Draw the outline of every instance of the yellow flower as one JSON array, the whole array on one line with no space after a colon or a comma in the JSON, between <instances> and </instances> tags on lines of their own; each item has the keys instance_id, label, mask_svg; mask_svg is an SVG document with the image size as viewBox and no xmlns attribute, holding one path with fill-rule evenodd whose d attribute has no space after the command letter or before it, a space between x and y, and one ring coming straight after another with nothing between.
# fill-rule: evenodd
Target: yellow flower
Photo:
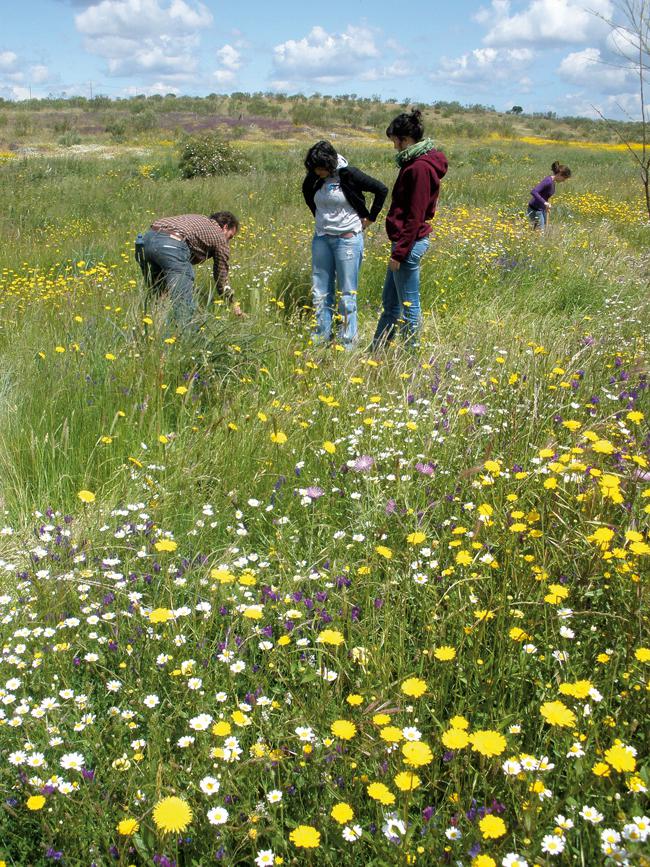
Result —
<instances>
[{"instance_id":1,"label":"yellow flower","mask_svg":"<svg viewBox=\"0 0 650 867\"><path fill-rule=\"evenodd\" d=\"M607 763L603 762L596 762L592 767L592 773L599 777L606 777L610 776L611 771L610 767Z\"/></svg>"},{"instance_id":2,"label":"yellow flower","mask_svg":"<svg viewBox=\"0 0 650 867\"><path fill-rule=\"evenodd\" d=\"M95 493L85 489L79 491L77 495L80 500L85 503L92 503L95 501L96 497Z\"/></svg>"},{"instance_id":3,"label":"yellow flower","mask_svg":"<svg viewBox=\"0 0 650 867\"><path fill-rule=\"evenodd\" d=\"M157 608L150 612L149 617L150 622L155 624L160 623L164 623L170 620L173 616L172 611L166 608Z\"/></svg>"},{"instance_id":4,"label":"yellow flower","mask_svg":"<svg viewBox=\"0 0 650 867\"><path fill-rule=\"evenodd\" d=\"M410 741L402 744L402 753L406 764L415 767L423 766L429 764L433 759L433 755L430 748L425 742L419 741Z\"/></svg>"},{"instance_id":5,"label":"yellow flower","mask_svg":"<svg viewBox=\"0 0 650 867\"><path fill-rule=\"evenodd\" d=\"M281 445L285 444L287 441L287 435L281 431L271 432L270 437L271 441L276 444Z\"/></svg>"},{"instance_id":6,"label":"yellow flower","mask_svg":"<svg viewBox=\"0 0 650 867\"><path fill-rule=\"evenodd\" d=\"M323 449L329 454L334 454L336 451L336 446L333 442L329 441L325 441L323 444Z\"/></svg>"},{"instance_id":7,"label":"yellow flower","mask_svg":"<svg viewBox=\"0 0 650 867\"><path fill-rule=\"evenodd\" d=\"M41 795L34 795L29 797L26 803L27 808L32 811L37 811L42 809L46 802L46 798Z\"/></svg>"},{"instance_id":8,"label":"yellow flower","mask_svg":"<svg viewBox=\"0 0 650 867\"><path fill-rule=\"evenodd\" d=\"M306 825L299 825L290 833L289 838L294 845L300 848L317 848L320 843L320 833L314 827Z\"/></svg>"},{"instance_id":9,"label":"yellow flower","mask_svg":"<svg viewBox=\"0 0 650 867\"><path fill-rule=\"evenodd\" d=\"M356 735L357 731L356 725L351 721L340 719L333 722L330 728L331 731L334 736L344 740L350 740Z\"/></svg>"},{"instance_id":10,"label":"yellow flower","mask_svg":"<svg viewBox=\"0 0 650 867\"><path fill-rule=\"evenodd\" d=\"M455 558L455 562L459 565L467 566L472 564L472 557L470 553L465 550L460 550L457 554Z\"/></svg>"},{"instance_id":11,"label":"yellow flower","mask_svg":"<svg viewBox=\"0 0 650 867\"><path fill-rule=\"evenodd\" d=\"M363 696L356 694L349 694L346 699L349 705L354 706L360 706L363 702Z\"/></svg>"},{"instance_id":12,"label":"yellow flower","mask_svg":"<svg viewBox=\"0 0 650 867\"><path fill-rule=\"evenodd\" d=\"M380 737L385 741L389 743L397 743L403 739L403 735L401 729L395 726L386 726L380 730Z\"/></svg>"},{"instance_id":13,"label":"yellow flower","mask_svg":"<svg viewBox=\"0 0 650 867\"><path fill-rule=\"evenodd\" d=\"M471 863L471 867L496 867L496 861L491 857L484 854L480 854L475 856Z\"/></svg>"},{"instance_id":14,"label":"yellow flower","mask_svg":"<svg viewBox=\"0 0 650 867\"><path fill-rule=\"evenodd\" d=\"M226 584L234 582L235 579L233 574L229 570L220 568L213 568L210 572L210 577L215 580L219 581L220 584Z\"/></svg>"},{"instance_id":15,"label":"yellow flower","mask_svg":"<svg viewBox=\"0 0 650 867\"><path fill-rule=\"evenodd\" d=\"M488 460L484 462L484 467L486 471L492 475L498 475L501 470L501 462L492 460Z\"/></svg>"},{"instance_id":16,"label":"yellow flower","mask_svg":"<svg viewBox=\"0 0 650 867\"><path fill-rule=\"evenodd\" d=\"M635 424L639 424L644 418L644 414L639 411L629 411L626 416L627 420Z\"/></svg>"},{"instance_id":17,"label":"yellow flower","mask_svg":"<svg viewBox=\"0 0 650 867\"><path fill-rule=\"evenodd\" d=\"M468 721L464 716L456 715L450 719L450 727L457 729L466 729L470 726Z\"/></svg>"},{"instance_id":18,"label":"yellow flower","mask_svg":"<svg viewBox=\"0 0 650 867\"><path fill-rule=\"evenodd\" d=\"M600 439L592 444L592 450L598 453L607 454L612 454L614 451L614 447L610 441L602 439Z\"/></svg>"},{"instance_id":19,"label":"yellow flower","mask_svg":"<svg viewBox=\"0 0 650 867\"><path fill-rule=\"evenodd\" d=\"M350 805L344 802L340 802L333 806L330 812L330 816L338 823L344 825L346 824L354 818L354 812Z\"/></svg>"},{"instance_id":20,"label":"yellow flower","mask_svg":"<svg viewBox=\"0 0 650 867\"><path fill-rule=\"evenodd\" d=\"M594 533L587 537L587 540L602 546L607 546L614 537L614 531L607 527L599 527Z\"/></svg>"},{"instance_id":21,"label":"yellow flower","mask_svg":"<svg viewBox=\"0 0 650 867\"><path fill-rule=\"evenodd\" d=\"M338 646L344 642L344 637L340 631L329 629L325 629L320 632L316 640L317 642L334 646Z\"/></svg>"},{"instance_id":22,"label":"yellow flower","mask_svg":"<svg viewBox=\"0 0 650 867\"><path fill-rule=\"evenodd\" d=\"M451 728L443 733L442 738L442 742L445 747L450 750L454 750L464 748L469 742L469 737L466 731L462 729Z\"/></svg>"},{"instance_id":23,"label":"yellow flower","mask_svg":"<svg viewBox=\"0 0 650 867\"><path fill-rule=\"evenodd\" d=\"M469 740L473 750L485 756L497 756L503 753L507 746L505 738L499 733L493 730L479 730L469 735Z\"/></svg>"},{"instance_id":24,"label":"yellow flower","mask_svg":"<svg viewBox=\"0 0 650 867\"><path fill-rule=\"evenodd\" d=\"M219 721L214 723L211 730L215 736L220 736L225 737L231 734L232 729L230 723L223 721Z\"/></svg>"},{"instance_id":25,"label":"yellow flower","mask_svg":"<svg viewBox=\"0 0 650 867\"><path fill-rule=\"evenodd\" d=\"M563 585L555 584L550 584L548 588L550 592L544 597L544 601L550 604L557 605L561 604L562 601L568 597L569 591Z\"/></svg>"},{"instance_id":26,"label":"yellow flower","mask_svg":"<svg viewBox=\"0 0 650 867\"><path fill-rule=\"evenodd\" d=\"M451 646L442 646L434 649L434 655L437 660L442 661L449 661L453 660L456 656L456 650Z\"/></svg>"},{"instance_id":27,"label":"yellow flower","mask_svg":"<svg viewBox=\"0 0 650 867\"><path fill-rule=\"evenodd\" d=\"M640 647L635 650L635 657L638 661L643 662L650 662L650 648Z\"/></svg>"},{"instance_id":28,"label":"yellow flower","mask_svg":"<svg viewBox=\"0 0 650 867\"><path fill-rule=\"evenodd\" d=\"M372 720L375 725L381 726L385 725L390 722L391 717L387 714L383 713L378 713L373 716Z\"/></svg>"},{"instance_id":29,"label":"yellow flower","mask_svg":"<svg viewBox=\"0 0 650 867\"><path fill-rule=\"evenodd\" d=\"M368 785L367 788L367 792L370 797L377 800L385 806L393 804L395 801L395 797L385 784L376 782Z\"/></svg>"},{"instance_id":30,"label":"yellow flower","mask_svg":"<svg viewBox=\"0 0 650 867\"><path fill-rule=\"evenodd\" d=\"M137 820L132 818L122 819L118 824L117 829L118 833L124 836L133 836L139 829L139 824Z\"/></svg>"},{"instance_id":31,"label":"yellow flower","mask_svg":"<svg viewBox=\"0 0 650 867\"><path fill-rule=\"evenodd\" d=\"M488 814L479 821L479 827L484 839L497 839L506 834L507 828L504 822L500 817Z\"/></svg>"},{"instance_id":32,"label":"yellow flower","mask_svg":"<svg viewBox=\"0 0 650 867\"><path fill-rule=\"evenodd\" d=\"M413 791L421 785L421 779L416 773L403 771L397 774L395 778L395 783L400 791Z\"/></svg>"},{"instance_id":33,"label":"yellow flower","mask_svg":"<svg viewBox=\"0 0 650 867\"><path fill-rule=\"evenodd\" d=\"M382 545L378 545L375 549L378 554L386 559L390 559L393 557L393 553L391 549Z\"/></svg>"},{"instance_id":34,"label":"yellow flower","mask_svg":"<svg viewBox=\"0 0 650 867\"><path fill-rule=\"evenodd\" d=\"M193 814L190 806L184 799L174 796L170 796L158 801L154 807L153 812L153 820L156 827L164 833L177 833L185 831L193 819Z\"/></svg>"},{"instance_id":35,"label":"yellow flower","mask_svg":"<svg viewBox=\"0 0 650 867\"><path fill-rule=\"evenodd\" d=\"M559 685L559 692L564 695L568 695L578 699L586 699L594 685L588 680L581 680L573 683L564 682Z\"/></svg>"},{"instance_id":36,"label":"yellow flower","mask_svg":"<svg viewBox=\"0 0 650 867\"><path fill-rule=\"evenodd\" d=\"M162 539L155 543L154 548L159 552L172 552L176 550L178 546L176 542L172 540L168 539Z\"/></svg>"},{"instance_id":37,"label":"yellow flower","mask_svg":"<svg viewBox=\"0 0 650 867\"><path fill-rule=\"evenodd\" d=\"M636 769L636 761L634 755L618 740L612 747L605 752L604 757L606 762L615 770L619 772L634 772Z\"/></svg>"},{"instance_id":38,"label":"yellow flower","mask_svg":"<svg viewBox=\"0 0 650 867\"><path fill-rule=\"evenodd\" d=\"M412 545L419 545L425 542L426 536L423 532L416 531L408 534L406 538L408 543Z\"/></svg>"},{"instance_id":39,"label":"yellow flower","mask_svg":"<svg viewBox=\"0 0 650 867\"><path fill-rule=\"evenodd\" d=\"M416 677L411 677L402 683L401 689L404 694L411 697L418 698L424 694L427 689L427 685L425 681Z\"/></svg>"},{"instance_id":40,"label":"yellow flower","mask_svg":"<svg viewBox=\"0 0 650 867\"><path fill-rule=\"evenodd\" d=\"M540 713L550 725L561 727L574 727L576 723L576 715L562 702L558 700L544 703L540 708Z\"/></svg>"},{"instance_id":41,"label":"yellow flower","mask_svg":"<svg viewBox=\"0 0 650 867\"><path fill-rule=\"evenodd\" d=\"M575 431L579 429L582 425L582 423L576 420L566 420L561 424L566 428L571 431Z\"/></svg>"}]
</instances>

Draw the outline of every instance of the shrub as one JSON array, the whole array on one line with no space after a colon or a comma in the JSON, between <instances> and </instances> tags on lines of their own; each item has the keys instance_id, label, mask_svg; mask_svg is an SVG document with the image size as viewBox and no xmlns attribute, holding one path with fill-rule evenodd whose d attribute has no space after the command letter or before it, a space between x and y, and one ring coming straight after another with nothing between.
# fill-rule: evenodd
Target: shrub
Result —
<instances>
[{"instance_id":1,"label":"shrub","mask_svg":"<svg viewBox=\"0 0 650 867\"><path fill-rule=\"evenodd\" d=\"M180 153L179 168L182 176L186 178L211 176L245 172L250 171L251 167L242 152L221 139L217 133L205 133L200 135L184 137L180 143Z\"/></svg>"},{"instance_id":2,"label":"shrub","mask_svg":"<svg viewBox=\"0 0 650 867\"><path fill-rule=\"evenodd\" d=\"M81 143L81 136L76 132L72 130L67 130L60 136L58 140L58 144L63 147L70 147Z\"/></svg>"}]
</instances>

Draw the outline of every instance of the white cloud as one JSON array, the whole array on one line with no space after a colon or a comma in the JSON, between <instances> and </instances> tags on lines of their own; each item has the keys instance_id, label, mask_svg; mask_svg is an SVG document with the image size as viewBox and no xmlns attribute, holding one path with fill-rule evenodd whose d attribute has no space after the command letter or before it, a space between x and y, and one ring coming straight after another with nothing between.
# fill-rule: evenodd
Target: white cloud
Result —
<instances>
[{"instance_id":1,"label":"white cloud","mask_svg":"<svg viewBox=\"0 0 650 867\"><path fill-rule=\"evenodd\" d=\"M40 84L46 82L50 76L50 73L48 67L41 64L30 67L30 79L33 84Z\"/></svg>"},{"instance_id":2,"label":"white cloud","mask_svg":"<svg viewBox=\"0 0 650 867\"><path fill-rule=\"evenodd\" d=\"M349 25L343 33L330 34L322 26L315 26L306 36L299 40L289 40L274 47L273 59L274 72L277 78L276 84L289 85L304 82L327 84L333 84L363 73L371 61L381 54L376 44L374 31L366 27Z\"/></svg>"},{"instance_id":3,"label":"white cloud","mask_svg":"<svg viewBox=\"0 0 650 867\"><path fill-rule=\"evenodd\" d=\"M18 59L18 55L11 51L2 51L0 54L0 71L2 72L14 70Z\"/></svg>"},{"instance_id":4,"label":"white cloud","mask_svg":"<svg viewBox=\"0 0 650 867\"><path fill-rule=\"evenodd\" d=\"M598 48L590 47L578 52L573 52L564 57L558 68L558 73L561 79L572 84L592 88L603 93L618 93L633 86L632 76L629 70L614 66L604 61Z\"/></svg>"},{"instance_id":5,"label":"white cloud","mask_svg":"<svg viewBox=\"0 0 650 867\"><path fill-rule=\"evenodd\" d=\"M398 60L388 66L370 69L360 75L360 79L364 81L374 81L391 80L397 78L401 78L410 76L414 74L413 68L403 61Z\"/></svg>"},{"instance_id":6,"label":"white cloud","mask_svg":"<svg viewBox=\"0 0 650 867\"><path fill-rule=\"evenodd\" d=\"M489 46L511 46L525 43L537 45L548 44L580 44L598 39L607 32L608 26L598 15L609 18L613 10L612 0L589 0L589 6L582 0L532 0L522 12L510 15L510 4L505 0L494 0L490 8L481 10L475 18L481 23L490 26L483 42Z\"/></svg>"},{"instance_id":7,"label":"white cloud","mask_svg":"<svg viewBox=\"0 0 650 867\"><path fill-rule=\"evenodd\" d=\"M104 0L75 16L77 30L85 37L84 44L87 51L107 60L109 74L117 76L144 74L179 81L190 78L197 68L196 50L201 30L211 25L213 16L203 3L186 0Z\"/></svg>"},{"instance_id":8,"label":"white cloud","mask_svg":"<svg viewBox=\"0 0 650 867\"><path fill-rule=\"evenodd\" d=\"M638 93L624 93L612 94L604 98L600 98L581 91L576 93L567 94L564 98L564 104L560 109L562 113L598 119L602 116L613 119L630 120L640 120L640 105Z\"/></svg>"},{"instance_id":9,"label":"white cloud","mask_svg":"<svg viewBox=\"0 0 650 867\"><path fill-rule=\"evenodd\" d=\"M5 98L19 100L28 98L32 96L37 97L45 95L43 89L38 87L52 78L50 71L47 66L40 64L29 64L27 59L10 50L0 51L0 95Z\"/></svg>"},{"instance_id":10,"label":"white cloud","mask_svg":"<svg viewBox=\"0 0 650 867\"><path fill-rule=\"evenodd\" d=\"M237 48L230 44L226 44L217 51L217 56L220 66L213 74L214 79L220 84L225 85L232 85L236 79L239 70L243 64L241 53Z\"/></svg>"},{"instance_id":11,"label":"white cloud","mask_svg":"<svg viewBox=\"0 0 650 867\"><path fill-rule=\"evenodd\" d=\"M499 49L489 47L475 49L456 58L442 58L437 71L430 76L433 81L487 88L497 83L506 83L527 90L531 83L529 75L532 63L536 56L534 51L529 48Z\"/></svg>"}]
</instances>

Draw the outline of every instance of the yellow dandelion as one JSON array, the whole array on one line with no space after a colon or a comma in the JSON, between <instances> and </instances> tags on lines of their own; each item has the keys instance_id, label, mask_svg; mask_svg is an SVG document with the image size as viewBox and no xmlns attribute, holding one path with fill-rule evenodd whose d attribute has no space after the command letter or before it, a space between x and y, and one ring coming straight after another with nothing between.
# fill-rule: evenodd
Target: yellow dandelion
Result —
<instances>
[{"instance_id":1,"label":"yellow dandelion","mask_svg":"<svg viewBox=\"0 0 650 867\"><path fill-rule=\"evenodd\" d=\"M402 683L401 689L404 694L411 697L418 698L424 694L427 689L427 685L425 681L416 677L411 677Z\"/></svg>"},{"instance_id":2,"label":"yellow dandelion","mask_svg":"<svg viewBox=\"0 0 650 867\"><path fill-rule=\"evenodd\" d=\"M193 817L192 809L184 799L174 796L164 798L156 803L153 810L153 821L157 828L164 833L179 833L185 831L191 822Z\"/></svg>"}]
</instances>

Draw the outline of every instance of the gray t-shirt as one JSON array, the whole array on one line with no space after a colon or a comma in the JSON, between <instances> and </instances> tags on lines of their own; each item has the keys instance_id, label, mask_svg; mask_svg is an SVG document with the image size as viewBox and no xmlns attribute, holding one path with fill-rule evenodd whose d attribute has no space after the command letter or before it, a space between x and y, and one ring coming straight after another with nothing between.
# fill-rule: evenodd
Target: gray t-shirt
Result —
<instances>
[{"instance_id":1,"label":"gray t-shirt","mask_svg":"<svg viewBox=\"0 0 650 867\"><path fill-rule=\"evenodd\" d=\"M346 199L341 187L338 172L334 174L324 179L322 186L317 191L314 198L316 210L315 218L316 222L315 230L317 235L339 235L351 232L362 232L362 225L358 214Z\"/></svg>"}]
</instances>

